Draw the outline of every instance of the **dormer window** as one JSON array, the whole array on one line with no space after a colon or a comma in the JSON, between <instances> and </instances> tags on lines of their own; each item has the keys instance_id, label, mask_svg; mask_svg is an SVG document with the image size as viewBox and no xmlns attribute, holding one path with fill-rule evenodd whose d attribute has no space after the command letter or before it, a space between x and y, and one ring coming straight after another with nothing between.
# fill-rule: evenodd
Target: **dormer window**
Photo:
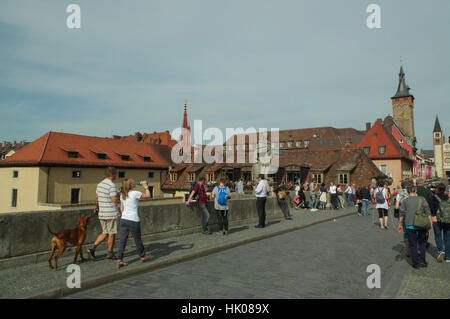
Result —
<instances>
[{"instance_id":1,"label":"dormer window","mask_svg":"<svg viewBox=\"0 0 450 319\"><path fill-rule=\"evenodd\" d=\"M144 156L143 158L144 162L150 162L151 160L152 159L148 156Z\"/></svg>"},{"instance_id":2,"label":"dormer window","mask_svg":"<svg viewBox=\"0 0 450 319\"><path fill-rule=\"evenodd\" d=\"M170 179L172 182L176 182L177 180L177 173L170 173Z\"/></svg>"},{"instance_id":3,"label":"dormer window","mask_svg":"<svg viewBox=\"0 0 450 319\"><path fill-rule=\"evenodd\" d=\"M68 151L68 157L71 158L78 158L79 153L74 151L70 151L69 153Z\"/></svg>"},{"instance_id":4,"label":"dormer window","mask_svg":"<svg viewBox=\"0 0 450 319\"><path fill-rule=\"evenodd\" d=\"M63 148L64 151L67 152L68 157L71 158L78 158L79 156L79 152L77 150L69 149L65 149Z\"/></svg>"},{"instance_id":5,"label":"dormer window","mask_svg":"<svg viewBox=\"0 0 450 319\"><path fill-rule=\"evenodd\" d=\"M107 158L107 154L103 152L100 151L90 150L96 155L97 159L102 160L106 160Z\"/></svg>"},{"instance_id":6,"label":"dormer window","mask_svg":"<svg viewBox=\"0 0 450 319\"><path fill-rule=\"evenodd\" d=\"M121 155L121 159L124 161L129 161L130 160L130 156L128 155Z\"/></svg>"}]
</instances>

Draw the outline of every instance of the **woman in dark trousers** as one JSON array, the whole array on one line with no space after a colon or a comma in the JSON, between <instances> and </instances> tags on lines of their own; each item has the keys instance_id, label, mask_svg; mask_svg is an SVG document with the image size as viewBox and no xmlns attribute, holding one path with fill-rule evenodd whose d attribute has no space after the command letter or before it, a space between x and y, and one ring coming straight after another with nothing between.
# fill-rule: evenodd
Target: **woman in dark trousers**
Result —
<instances>
[{"instance_id":1,"label":"woman in dark trousers","mask_svg":"<svg viewBox=\"0 0 450 319\"><path fill-rule=\"evenodd\" d=\"M219 229L224 235L228 235L228 214L229 208L227 200L231 198L231 193L229 189L225 184L225 178L220 178L220 184L213 189L211 196L212 199L214 199L214 206L215 210L219 213ZM224 197L225 203L219 203L220 196Z\"/></svg>"},{"instance_id":2,"label":"woman in dark trousers","mask_svg":"<svg viewBox=\"0 0 450 319\"><path fill-rule=\"evenodd\" d=\"M122 214L120 224L120 239L118 249L118 257L117 268L120 268L129 264L123 261L123 255L130 231L135 241L137 253L140 257L141 262L148 261L151 257L150 253L146 256L144 246L141 239L140 219L138 212L138 204L140 199L152 198L146 181L140 182L146 191L145 194L135 190L136 183L131 179L125 179L122 183L122 189L120 197L120 210Z\"/></svg>"}]
</instances>

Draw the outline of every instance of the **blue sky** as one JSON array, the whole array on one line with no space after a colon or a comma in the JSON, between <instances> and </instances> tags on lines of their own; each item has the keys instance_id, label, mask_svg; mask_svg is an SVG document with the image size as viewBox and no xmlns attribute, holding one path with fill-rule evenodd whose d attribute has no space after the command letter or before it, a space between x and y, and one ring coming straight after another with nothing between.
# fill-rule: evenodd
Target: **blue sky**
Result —
<instances>
[{"instance_id":1,"label":"blue sky","mask_svg":"<svg viewBox=\"0 0 450 319\"><path fill-rule=\"evenodd\" d=\"M365 124L392 113L390 97L396 92L401 55L408 84L415 99L416 133L420 148L431 148L435 117L438 113L444 134L450 135L450 44L448 40L450 5L448 0L419 1L411 0L384 1L340 0L278 1L228 0L170 1L56 0L49 1L1 0L0 5L0 140L34 140L49 130L100 136L171 130L181 125L184 101L187 97L189 120L203 119L203 127L261 127L286 129L324 126L364 128ZM381 5L382 29L371 30L366 27L366 8L371 2ZM80 4L82 28L77 30L66 28L66 7L72 3Z\"/></svg>"}]
</instances>

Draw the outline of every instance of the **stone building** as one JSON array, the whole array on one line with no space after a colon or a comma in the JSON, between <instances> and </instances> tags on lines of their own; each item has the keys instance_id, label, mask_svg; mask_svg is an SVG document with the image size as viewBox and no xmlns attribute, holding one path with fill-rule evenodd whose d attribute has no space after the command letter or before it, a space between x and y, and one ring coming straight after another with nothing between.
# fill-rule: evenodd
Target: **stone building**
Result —
<instances>
[{"instance_id":1,"label":"stone building","mask_svg":"<svg viewBox=\"0 0 450 319\"><path fill-rule=\"evenodd\" d=\"M445 137L442 131L438 117L436 115L435 125L433 131L434 160L436 169L436 177L446 179L450 179L450 138L446 143Z\"/></svg>"},{"instance_id":2,"label":"stone building","mask_svg":"<svg viewBox=\"0 0 450 319\"><path fill-rule=\"evenodd\" d=\"M49 132L36 140L26 145L13 155L0 162L0 212L32 211L47 209L60 209L62 205L94 203L96 194L96 186L104 177L104 169L109 166L117 167L118 175L115 182L119 187L125 178L132 178L137 181L148 180L153 197L165 197L160 187L166 178L171 163L170 147L166 145L155 145L133 141L70 134L54 132Z\"/></svg>"}]
</instances>

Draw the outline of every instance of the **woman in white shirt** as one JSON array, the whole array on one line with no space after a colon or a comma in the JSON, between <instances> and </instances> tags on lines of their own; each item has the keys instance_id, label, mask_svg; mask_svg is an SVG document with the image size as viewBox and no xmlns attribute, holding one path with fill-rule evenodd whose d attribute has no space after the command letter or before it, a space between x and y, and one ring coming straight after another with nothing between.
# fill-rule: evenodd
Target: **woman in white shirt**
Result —
<instances>
[{"instance_id":1,"label":"woman in white shirt","mask_svg":"<svg viewBox=\"0 0 450 319\"><path fill-rule=\"evenodd\" d=\"M120 230L120 240L118 248L118 257L117 268L129 265L123 261L123 255L130 231L135 241L137 253L140 257L141 262L147 261L151 258L150 254L145 254L144 246L141 239L140 220L138 212L138 204L140 199L144 199L151 198L151 196L148 185L146 181L141 182L141 184L145 189L145 194L135 190L136 182L132 179L125 179L122 183L122 189L120 197L120 209L121 213Z\"/></svg>"}]
</instances>

